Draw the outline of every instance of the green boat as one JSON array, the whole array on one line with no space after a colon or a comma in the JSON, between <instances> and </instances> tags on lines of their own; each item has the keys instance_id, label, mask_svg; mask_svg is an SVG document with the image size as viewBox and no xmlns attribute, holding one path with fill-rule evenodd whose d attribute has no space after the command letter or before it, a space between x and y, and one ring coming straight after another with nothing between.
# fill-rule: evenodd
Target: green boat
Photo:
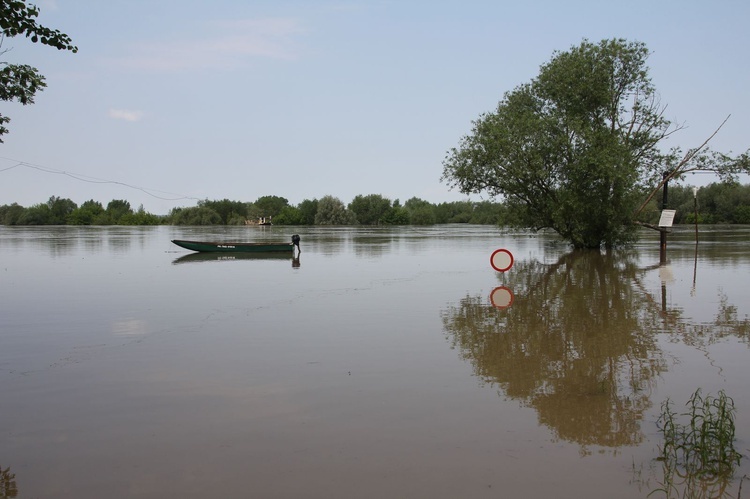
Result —
<instances>
[{"instance_id":1,"label":"green boat","mask_svg":"<svg viewBox=\"0 0 750 499\"><path fill-rule=\"evenodd\" d=\"M292 252L293 252L295 247L299 250L299 243L300 239L298 235L293 235L291 243L260 243L256 242L252 243L244 242L208 242L202 241L172 240L172 243L189 250L201 252L246 253Z\"/></svg>"}]
</instances>

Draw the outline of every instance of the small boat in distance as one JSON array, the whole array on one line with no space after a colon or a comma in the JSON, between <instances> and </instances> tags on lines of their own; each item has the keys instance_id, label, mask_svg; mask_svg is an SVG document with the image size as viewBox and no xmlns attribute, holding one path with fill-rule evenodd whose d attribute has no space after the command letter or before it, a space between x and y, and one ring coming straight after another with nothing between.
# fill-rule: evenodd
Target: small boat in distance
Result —
<instances>
[{"instance_id":1,"label":"small boat in distance","mask_svg":"<svg viewBox=\"0 0 750 499\"><path fill-rule=\"evenodd\" d=\"M172 240L172 243L189 250L200 252L250 253L287 252L293 252L295 247L299 250L299 243L300 239L298 235L293 235L291 243L262 243L256 242L252 243L244 242L208 242L204 241Z\"/></svg>"},{"instance_id":2,"label":"small boat in distance","mask_svg":"<svg viewBox=\"0 0 750 499\"><path fill-rule=\"evenodd\" d=\"M245 225L258 226L269 226L273 225L272 221L272 217L268 216L270 217L260 217L256 220L245 219Z\"/></svg>"}]
</instances>

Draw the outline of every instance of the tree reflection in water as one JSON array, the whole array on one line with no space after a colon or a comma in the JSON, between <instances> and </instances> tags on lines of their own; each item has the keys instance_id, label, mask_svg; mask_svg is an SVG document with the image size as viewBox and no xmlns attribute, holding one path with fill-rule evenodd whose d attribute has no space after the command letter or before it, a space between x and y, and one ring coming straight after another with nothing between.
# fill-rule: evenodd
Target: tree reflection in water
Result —
<instances>
[{"instance_id":1,"label":"tree reflection in water","mask_svg":"<svg viewBox=\"0 0 750 499\"><path fill-rule=\"evenodd\" d=\"M453 346L460 350L462 357L473 364L476 375L488 383L499 387L506 396L520 400L537 411L540 422L552 429L558 438L585 446L594 445L613 447L638 444L643 438L639 425L644 413L652 404L650 396L655 378L666 368L664 357L657 344L656 333L663 327L663 313L658 305L633 284L641 271L636 266L636 255L629 252L600 252L582 251L564 255L552 266L535 260L517 261L512 273L505 275L504 284L514 291L516 298L511 308L501 311L493 308L484 296L468 296L442 312L445 331Z\"/></svg>"},{"instance_id":2,"label":"tree reflection in water","mask_svg":"<svg viewBox=\"0 0 750 499\"><path fill-rule=\"evenodd\" d=\"M15 479L15 474L11 473L9 468L4 469L0 465L0 499L5 499L16 498L18 495L18 490Z\"/></svg>"},{"instance_id":3,"label":"tree reflection in water","mask_svg":"<svg viewBox=\"0 0 750 499\"><path fill-rule=\"evenodd\" d=\"M718 298L718 309L711 323L697 323L685 317L679 307L667 308L666 283L662 283L661 297L650 295L642 281L646 273L660 269L659 264L640 269L637 253L631 251L601 252L581 251L564 254L552 265L533 259L515 262L513 271L503 276L503 283L515 296L512 306L502 310L495 309L486 297L468 295L457 304L442 311L444 330L450 341L473 366L476 375L487 383L499 387L506 396L519 400L537 411L540 422L547 426L561 439L585 446L596 445L615 448L639 443L644 439L639 426L644 414L652 405L651 395L655 380L666 368L665 355L657 345L657 335L664 332L673 340L701 349L730 336L750 342L750 322L722 293Z\"/></svg>"},{"instance_id":4,"label":"tree reflection in water","mask_svg":"<svg viewBox=\"0 0 750 499\"><path fill-rule=\"evenodd\" d=\"M729 337L734 337L746 342L750 342L750 318L746 315L741 319L738 307L729 302L727 295L720 292L717 298L718 309L712 322L704 323L692 323L683 319L679 310L664 313L664 328L674 339L702 350L711 345Z\"/></svg>"}]
</instances>

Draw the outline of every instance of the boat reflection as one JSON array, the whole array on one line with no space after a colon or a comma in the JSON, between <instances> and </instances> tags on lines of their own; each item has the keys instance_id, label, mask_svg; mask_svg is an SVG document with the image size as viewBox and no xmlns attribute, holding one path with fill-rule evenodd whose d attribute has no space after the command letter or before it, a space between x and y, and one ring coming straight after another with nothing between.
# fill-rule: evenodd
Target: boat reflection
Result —
<instances>
[{"instance_id":1,"label":"boat reflection","mask_svg":"<svg viewBox=\"0 0 750 499\"><path fill-rule=\"evenodd\" d=\"M244 253L230 253L206 252L204 253L192 253L184 255L174 260L173 264L216 262L233 261L246 261L250 260L257 261L263 260L284 261L291 261L293 268L300 268L300 258L299 254L294 255L289 252Z\"/></svg>"},{"instance_id":2,"label":"boat reflection","mask_svg":"<svg viewBox=\"0 0 750 499\"><path fill-rule=\"evenodd\" d=\"M566 254L550 265L534 259L516 262L513 271L504 275L503 284L514 293L513 306L498 310L485 295L468 295L441 312L445 335L463 358L473 365L475 375L490 385L499 387L503 394L535 409L540 422L549 427L558 438L585 446L595 445L613 448L639 444L644 438L639 425L645 413L652 405L651 394L660 375L669 366L658 342L658 333L679 337L686 343L706 337L709 329L720 336L731 333L744 337L748 325L729 310L726 301L720 302L715 324L696 324L678 307L668 308L666 302L648 294L643 285L644 274L660 267L639 268L637 253L625 251L605 253L583 251Z\"/></svg>"}]
</instances>

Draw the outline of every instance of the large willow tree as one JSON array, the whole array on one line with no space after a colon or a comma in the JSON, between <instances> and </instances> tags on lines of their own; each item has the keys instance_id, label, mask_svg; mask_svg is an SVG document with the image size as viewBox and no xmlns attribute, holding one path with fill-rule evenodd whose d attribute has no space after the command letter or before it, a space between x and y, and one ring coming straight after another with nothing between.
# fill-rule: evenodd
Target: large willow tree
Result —
<instances>
[{"instance_id":1,"label":"large willow tree","mask_svg":"<svg viewBox=\"0 0 750 499\"><path fill-rule=\"evenodd\" d=\"M611 247L630 241L634 233L633 217L645 187L652 186L670 160L659 151L658 143L676 129L663 115L663 110L648 74L646 63L649 52L643 43L615 39L593 43L585 41L566 52L556 52L548 63L542 66L537 78L505 94L495 112L483 114L474 122L472 133L462 138L458 147L449 151L444 162L443 181L465 193L486 193L492 196L501 195L516 212L519 225L533 229L552 228L577 248Z\"/></svg>"}]
</instances>

